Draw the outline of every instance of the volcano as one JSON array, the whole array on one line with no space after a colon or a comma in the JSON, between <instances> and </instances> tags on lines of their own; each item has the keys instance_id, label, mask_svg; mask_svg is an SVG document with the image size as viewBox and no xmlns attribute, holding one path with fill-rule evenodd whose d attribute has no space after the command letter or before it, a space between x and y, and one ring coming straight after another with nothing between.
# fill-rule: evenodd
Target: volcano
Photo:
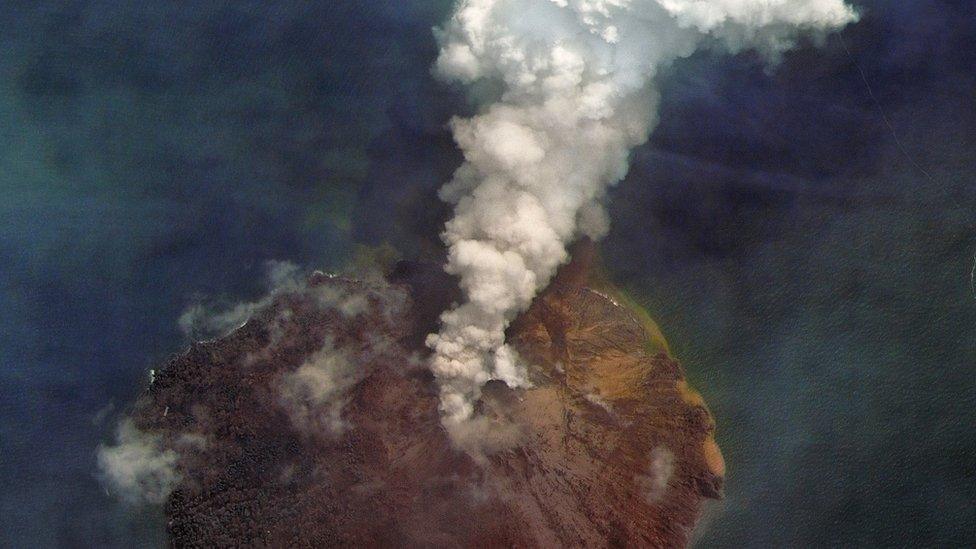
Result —
<instances>
[{"instance_id":1,"label":"volcano","mask_svg":"<svg viewBox=\"0 0 976 549\"><path fill-rule=\"evenodd\" d=\"M514 390L497 381L485 385L474 419L450 434L442 427L437 386L425 363L424 335L437 328L437 315L459 297L454 281L435 266L401 262L384 280L363 281L317 273L299 288L280 293L242 327L221 338L196 344L164 365L132 411L132 423L176 453L179 481L164 503L169 533L174 546L522 546L686 546L706 499L721 497L724 463L712 436L716 424L700 396L689 388L682 368L641 317L593 281L593 245L581 244L553 282L511 326L506 337L530 368L532 387Z\"/></svg>"}]
</instances>

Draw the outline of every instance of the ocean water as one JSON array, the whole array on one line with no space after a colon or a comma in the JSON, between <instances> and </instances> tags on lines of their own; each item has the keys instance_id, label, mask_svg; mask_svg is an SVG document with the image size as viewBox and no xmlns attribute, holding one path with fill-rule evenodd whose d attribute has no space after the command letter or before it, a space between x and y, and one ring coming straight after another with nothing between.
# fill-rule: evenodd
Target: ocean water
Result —
<instances>
[{"instance_id":1,"label":"ocean water","mask_svg":"<svg viewBox=\"0 0 976 549\"><path fill-rule=\"evenodd\" d=\"M264 263L275 258L325 270L343 265L359 244L391 243L407 258L436 259L441 252L436 236L447 212L434 195L460 161L444 123L469 109L462 97L429 77L436 46L429 30L450 12L451 2L161 2L53 0L0 5L0 321L0 547L158 546L166 543L159 509L126 509L104 492L96 478L95 451L145 383L149 368L188 343L176 324L183 309L201 300L231 302L262 294ZM819 48L800 48L771 73L751 54L699 53L663 75L662 122L608 202L614 228L602 247L610 271L656 318L715 414L730 473L724 502L711 506L697 534L700 547L839 546L964 546L976 543L976 342L976 297L970 281L976 249L976 16L972 2L859 2L865 19Z\"/></svg>"}]
</instances>

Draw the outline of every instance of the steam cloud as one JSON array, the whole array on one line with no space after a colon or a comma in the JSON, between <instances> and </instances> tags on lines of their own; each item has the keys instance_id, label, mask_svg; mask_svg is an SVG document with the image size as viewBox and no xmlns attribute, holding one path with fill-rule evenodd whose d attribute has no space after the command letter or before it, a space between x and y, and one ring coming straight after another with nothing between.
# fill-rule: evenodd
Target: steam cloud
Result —
<instances>
[{"instance_id":1,"label":"steam cloud","mask_svg":"<svg viewBox=\"0 0 976 549\"><path fill-rule=\"evenodd\" d=\"M343 351L335 348L330 340L301 366L295 371L283 376L280 403L287 410L295 426L304 432L326 431L338 434L346 429L347 425L341 416L343 402L340 397L360 380L361 368Z\"/></svg>"},{"instance_id":2,"label":"steam cloud","mask_svg":"<svg viewBox=\"0 0 976 549\"><path fill-rule=\"evenodd\" d=\"M184 335L196 339L224 336L243 325L255 312L269 305L276 295L285 292L301 291L305 286L304 274L298 266L290 262L272 260L265 263L268 294L256 302L241 302L223 308L201 303L194 304L185 310L178 319L178 325Z\"/></svg>"},{"instance_id":3,"label":"steam cloud","mask_svg":"<svg viewBox=\"0 0 976 549\"><path fill-rule=\"evenodd\" d=\"M120 423L117 433L117 444L113 446L100 446L97 457L104 484L126 502L133 505L144 504L162 504L180 481L181 476L177 468L178 455L174 450L165 448L161 436L141 431L136 428L132 421L128 419Z\"/></svg>"},{"instance_id":4,"label":"steam cloud","mask_svg":"<svg viewBox=\"0 0 976 549\"><path fill-rule=\"evenodd\" d=\"M630 149L644 142L655 125L658 95L653 81L660 68L691 54L702 44L722 46L732 51L755 47L772 60L793 45L798 32L822 33L856 20L857 14L841 0L462 0L445 28L436 30L441 48L435 71L445 80L466 85L482 104L478 116L453 119L452 130L466 161L439 195L456 208L442 236L448 247L448 272L458 276L466 301L442 315L440 332L429 336L426 344L434 351L430 365L439 383L446 426L456 426L471 417L483 383L496 378L515 388L529 385L526 368L504 340L504 329L525 308L567 259L567 244L584 235L598 240L609 227L601 202L608 187L624 178Z\"/></svg>"}]
</instances>

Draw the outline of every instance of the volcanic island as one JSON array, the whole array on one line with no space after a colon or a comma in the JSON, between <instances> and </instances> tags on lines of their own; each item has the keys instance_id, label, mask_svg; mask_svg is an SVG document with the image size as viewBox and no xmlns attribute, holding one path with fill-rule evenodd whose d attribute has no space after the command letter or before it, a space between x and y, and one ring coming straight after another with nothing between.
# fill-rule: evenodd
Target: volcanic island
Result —
<instances>
[{"instance_id":1,"label":"volcanic island","mask_svg":"<svg viewBox=\"0 0 976 549\"><path fill-rule=\"evenodd\" d=\"M682 366L671 356L659 331L592 275L595 247L585 242L574 247L573 259L507 330L507 340L530 366L531 388L513 390L500 381L486 384L470 424L450 436L442 424L437 383L426 365L425 335L437 329L438 315L461 297L455 281L438 266L400 261L382 280L360 280L317 273L292 290L279 292L241 327L221 338L195 343L168 361L133 406L129 422L173 455L178 476L163 505L173 546L258 546L289 547L353 546L426 547L687 546L707 499L720 499L726 467L714 438L715 423L702 398L688 386Z\"/></svg>"}]
</instances>

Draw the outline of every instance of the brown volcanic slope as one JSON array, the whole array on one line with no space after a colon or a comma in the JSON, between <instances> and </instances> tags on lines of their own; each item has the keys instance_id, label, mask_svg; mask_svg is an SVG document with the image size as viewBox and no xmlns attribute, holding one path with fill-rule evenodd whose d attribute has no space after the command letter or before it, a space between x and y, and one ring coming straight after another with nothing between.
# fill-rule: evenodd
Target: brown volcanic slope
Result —
<instances>
[{"instance_id":1,"label":"brown volcanic slope","mask_svg":"<svg viewBox=\"0 0 976 549\"><path fill-rule=\"evenodd\" d=\"M140 429L161 435L178 454L183 479L165 505L175 546L220 546L249 544L287 546L685 546L706 498L719 497L724 467L712 437L714 424L701 399L688 389L680 365L664 354L652 354L645 331L631 312L585 285L587 261L578 257L513 325L508 338L532 367L533 389L514 391L500 384L489 384L479 406L480 417L461 436L469 452L455 450L439 421L436 386L422 364L420 337L451 295L429 289L448 287L441 276L418 266L402 265L393 277L402 283L376 288L345 279L315 275L305 289L282 294L243 327L222 339L197 344L168 363L136 407L132 418Z\"/></svg>"}]
</instances>

